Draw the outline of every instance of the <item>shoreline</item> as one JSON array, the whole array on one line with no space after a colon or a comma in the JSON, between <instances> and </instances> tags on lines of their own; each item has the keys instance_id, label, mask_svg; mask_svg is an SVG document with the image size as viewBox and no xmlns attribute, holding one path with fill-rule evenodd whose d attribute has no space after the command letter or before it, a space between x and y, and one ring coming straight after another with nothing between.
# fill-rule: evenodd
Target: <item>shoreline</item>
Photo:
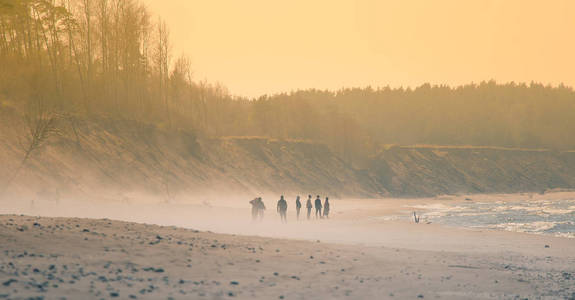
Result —
<instances>
[{"instance_id":1,"label":"shoreline","mask_svg":"<svg viewBox=\"0 0 575 300\"><path fill-rule=\"evenodd\" d=\"M61 297L91 299L107 298L136 299L234 299L305 299L309 298L356 299L389 299L420 298L463 299L568 298L575 295L575 244L570 240L509 233L478 232L465 234L437 226L391 226L384 229L390 244L367 244L333 243L327 240L316 241L216 233L183 228L101 219L35 217L11 215L0 215L0 253L0 299L23 299L40 296L51 298ZM417 242L409 247L402 247L400 236ZM476 242L486 243L492 247L473 249ZM444 240L439 249L433 241L438 239ZM393 227L397 237L388 233Z\"/></svg>"},{"instance_id":2,"label":"shoreline","mask_svg":"<svg viewBox=\"0 0 575 300\"><path fill-rule=\"evenodd\" d=\"M251 222L248 201L238 199L221 197L226 200L208 202L200 198L188 202L174 203L137 203L85 201L64 200L58 203L36 201L34 208L22 202L6 203L0 210L0 214L23 214L32 216L101 218L142 223L192 228L221 233L256 235L267 237L301 238L314 241L319 237L312 235L302 235L289 231L281 236L277 235L287 226L278 226L280 222L273 209L273 201L265 200L268 207L263 224ZM446 206L450 205L479 203L535 201L552 201L564 199L575 199L575 192L555 192L542 195L529 193L517 194L482 194L420 198L346 199L332 199L332 219L309 222L305 220L305 210L302 210L302 221L296 222L292 199L288 199L288 221L287 228L291 228L295 231L313 228L321 231L332 228L348 231L355 228L361 230L362 226L370 228L374 226L389 227L391 223L400 222L394 227L429 226L442 226L448 230L485 231L519 233L548 237L554 235L479 227L467 227L433 222L433 224L413 224L412 212L417 211L419 215L435 205ZM569 239L571 237L558 237ZM426 222L425 217L422 222Z\"/></svg>"}]
</instances>

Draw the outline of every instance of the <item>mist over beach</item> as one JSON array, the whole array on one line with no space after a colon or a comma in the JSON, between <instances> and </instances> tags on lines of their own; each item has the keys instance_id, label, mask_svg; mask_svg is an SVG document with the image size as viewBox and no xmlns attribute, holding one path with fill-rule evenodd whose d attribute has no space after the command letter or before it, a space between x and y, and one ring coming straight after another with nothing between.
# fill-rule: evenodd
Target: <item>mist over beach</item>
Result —
<instances>
[{"instance_id":1,"label":"mist over beach","mask_svg":"<svg viewBox=\"0 0 575 300\"><path fill-rule=\"evenodd\" d=\"M0 299L575 299L575 94L572 75L575 45L569 37L575 24L575 5L570 1L451 1L295 1L280 3L259 0L241 1L69 0L0 0Z\"/></svg>"}]
</instances>

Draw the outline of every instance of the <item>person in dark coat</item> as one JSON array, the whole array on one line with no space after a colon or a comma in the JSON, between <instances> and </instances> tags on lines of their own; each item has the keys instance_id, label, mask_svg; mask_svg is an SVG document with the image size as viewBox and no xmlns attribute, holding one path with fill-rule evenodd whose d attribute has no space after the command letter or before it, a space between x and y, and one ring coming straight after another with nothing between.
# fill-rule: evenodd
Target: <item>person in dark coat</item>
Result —
<instances>
[{"instance_id":1,"label":"person in dark coat","mask_svg":"<svg viewBox=\"0 0 575 300\"><path fill-rule=\"evenodd\" d=\"M252 209L251 211L252 215L252 219L254 222L257 218L259 213L259 197L258 199L257 197L252 200L248 202L252 205Z\"/></svg>"},{"instance_id":2,"label":"person in dark coat","mask_svg":"<svg viewBox=\"0 0 575 300\"><path fill-rule=\"evenodd\" d=\"M285 200L283 194L277 204L277 210L280 215L282 222L286 222L287 224L287 201Z\"/></svg>"},{"instance_id":3,"label":"person in dark coat","mask_svg":"<svg viewBox=\"0 0 575 300\"><path fill-rule=\"evenodd\" d=\"M264 203L261 197L259 197L258 200L258 214L261 222L262 219L263 221L264 213L264 212L266 208Z\"/></svg>"},{"instance_id":4,"label":"person in dark coat","mask_svg":"<svg viewBox=\"0 0 575 300\"><path fill-rule=\"evenodd\" d=\"M296 198L296 206L297 220L299 220L300 212L302 205L300 200L300 196L298 195Z\"/></svg>"},{"instance_id":5,"label":"person in dark coat","mask_svg":"<svg viewBox=\"0 0 575 300\"><path fill-rule=\"evenodd\" d=\"M316 219L318 218L322 218L322 205L321 200L319 195L317 195L317 197L315 201L315 213Z\"/></svg>"}]
</instances>

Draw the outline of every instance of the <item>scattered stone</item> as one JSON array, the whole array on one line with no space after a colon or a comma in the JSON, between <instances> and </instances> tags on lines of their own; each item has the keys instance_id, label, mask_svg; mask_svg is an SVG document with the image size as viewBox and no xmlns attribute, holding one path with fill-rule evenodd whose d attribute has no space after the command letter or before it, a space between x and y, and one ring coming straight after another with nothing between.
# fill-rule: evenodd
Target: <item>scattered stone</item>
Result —
<instances>
[{"instance_id":1,"label":"scattered stone","mask_svg":"<svg viewBox=\"0 0 575 300\"><path fill-rule=\"evenodd\" d=\"M4 282L3 281L3 286L9 286L13 283L17 282L19 280L13 279L12 278L8 280Z\"/></svg>"},{"instance_id":2,"label":"scattered stone","mask_svg":"<svg viewBox=\"0 0 575 300\"><path fill-rule=\"evenodd\" d=\"M161 268L147 267L149 268L143 268L144 271L153 272L159 273L163 273L165 269Z\"/></svg>"}]
</instances>

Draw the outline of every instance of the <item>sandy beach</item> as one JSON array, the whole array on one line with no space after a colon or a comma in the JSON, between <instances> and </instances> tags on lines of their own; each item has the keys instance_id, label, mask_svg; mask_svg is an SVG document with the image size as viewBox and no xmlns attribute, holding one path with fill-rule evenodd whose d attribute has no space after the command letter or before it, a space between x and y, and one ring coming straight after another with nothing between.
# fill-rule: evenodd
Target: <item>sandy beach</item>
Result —
<instances>
[{"instance_id":1,"label":"sandy beach","mask_svg":"<svg viewBox=\"0 0 575 300\"><path fill-rule=\"evenodd\" d=\"M534 0L290 1L94 0L0 0L0 300L123 299L492 299L575 299L575 42L571 38L575 24L575 0L539 1Z\"/></svg>"},{"instance_id":2,"label":"sandy beach","mask_svg":"<svg viewBox=\"0 0 575 300\"><path fill-rule=\"evenodd\" d=\"M371 216L350 202L340 201L333 219L295 222L293 213L287 226L281 224L270 211L262 223L250 223L248 210L226 206L197 207L192 218L185 219L182 207L165 206L133 211L133 215L121 217L121 206L107 211L111 218L140 222L143 216L148 216L147 223L179 226L163 226L96 218L97 212L76 213L87 218L19 216L7 214L0 217L0 299L27 299L31 297L43 297L47 299L106 299L110 298L135 299L337 299L573 299L575 295L575 239L502 231L455 228L434 224L416 224L406 221L387 221ZM376 214L399 212L411 205L455 200L413 200L398 199L380 202ZM161 219L171 214L171 219Z\"/></svg>"}]
</instances>

